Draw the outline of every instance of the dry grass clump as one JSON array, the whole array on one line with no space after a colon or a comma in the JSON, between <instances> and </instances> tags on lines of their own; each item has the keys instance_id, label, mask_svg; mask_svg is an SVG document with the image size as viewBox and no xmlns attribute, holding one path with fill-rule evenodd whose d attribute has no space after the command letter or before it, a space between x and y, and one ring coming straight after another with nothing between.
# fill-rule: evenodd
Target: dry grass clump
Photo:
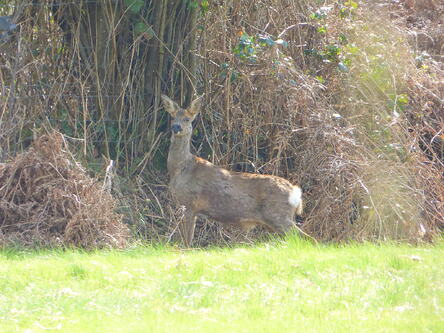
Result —
<instances>
[{"instance_id":1,"label":"dry grass clump","mask_svg":"<svg viewBox=\"0 0 444 333\"><path fill-rule=\"evenodd\" d=\"M442 117L442 105L435 104L432 111L428 116L423 113L423 103L418 103L418 98L429 102L432 95L428 89L419 89L420 81L428 81L433 91L440 85L435 82L430 82L430 74L416 66L413 50L407 42L407 33L400 27L388 22L386 14L380 12L377 16L370 8L363 8L343 32L347 33L348 43L343 50L342 59L349 61L350 67L345 80L340 81L340 86L331 85L327 87L336 93L337 110L351 129L353 138L357 145L351 156L346 157L348 161L359 160L355 173L348 179L349 193L353 193L353 205L349 206L350 215L347 221L343 236L354 239L393 239L409 241L427 240L433 238L444 220L443 199L444 191L442 162L436 160L432 163L427 163L426 158L427 153L423 143L425 134L420 126L412 126L411 119L421 114L426 122ZM431 130L435 136L439 136L442 126L435 126ZM416 93L411 89L416 86Z\"/></svg>"},{"instance_id":2,"label":"dry grass clump","mask_svg":"<svg viewBox=\"0 0 444 333\"><path fill-rule=\"evenodd\" d=\"M4 245L17 243L24 246L42 245L47 246L75 246L87 248L108 246L115 247L121 247L126 244L128 237L127 227L121 222L122 217L114 212L116 203L110 194L106 193L96 181L87 175L70 154L63 137L59 132L40 136L28 151L18 155L10 162L2 165L0 172L0 244Z\"/></svg>"},{"instance_id":3,"label":"dry grass clump","mask_svg":"<svg viewBox=\"0 0 444 333\"><path fill-rule=\"evenodd\" d=\"M410 171L415 174L416 186L421 189L427 199L423 201L423 216L431 223L444 230L444 62L440 63L431 58L420 64L419 75L413 76L408 80L408 94L410 98L409 111L407 115L407 129L411 144L416 149L414 158L418 161L418 166Z\"/></svg>"}]
</instances>

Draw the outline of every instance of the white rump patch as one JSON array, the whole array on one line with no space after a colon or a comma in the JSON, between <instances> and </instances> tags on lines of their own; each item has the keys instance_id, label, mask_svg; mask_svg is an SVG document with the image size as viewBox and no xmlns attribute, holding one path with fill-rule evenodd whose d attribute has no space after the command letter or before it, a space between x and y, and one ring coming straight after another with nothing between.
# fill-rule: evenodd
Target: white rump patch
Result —
<instances>
[{"instance_id":1,"label":"white rump patch","mask_svg":"<svg viewBox=\"0 0 444 333\"><path fill-rule=\"evenodd\" d=\"M301 190L299 187L295 186L291 192L288 199L291 206L297 207L299 206L301 202L301 198L302 194Z\"/></svg>"}]
</instances>

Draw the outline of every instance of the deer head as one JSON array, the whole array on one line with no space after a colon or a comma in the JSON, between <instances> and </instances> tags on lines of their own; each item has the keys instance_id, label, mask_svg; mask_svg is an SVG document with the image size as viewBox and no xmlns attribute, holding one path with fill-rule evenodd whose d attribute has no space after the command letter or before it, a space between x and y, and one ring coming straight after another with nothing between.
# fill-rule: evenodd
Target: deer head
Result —
<instances>
[{"instance_id":1,"label":"deer head","mask_svg":"<svg viewBox=\"0 0 444 333\"><path fill-rule=\"evenodd\" d=\"M201 97L195 99L187 109L183 109L175 102L168 97L164 95L161 96L165 110L172 116L171 129L174 136L180 136L191 135L192 131L192 122L200 111L201 103Z\"/></svg>"}]
</instances>

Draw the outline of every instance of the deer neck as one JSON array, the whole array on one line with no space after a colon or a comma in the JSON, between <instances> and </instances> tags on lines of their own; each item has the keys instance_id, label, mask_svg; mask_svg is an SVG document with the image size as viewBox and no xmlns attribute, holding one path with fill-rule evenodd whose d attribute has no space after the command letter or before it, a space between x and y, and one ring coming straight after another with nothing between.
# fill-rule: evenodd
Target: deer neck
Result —
<instances>
[{"instance_id":1,"label":"deer neck","mask_svg":"<svg viewBox=\"0 0 444 333\"><path fill-rule=\"evenodd\" d=\"M167 163L168 171L171 178L178 174L185 169L192 159L192 155L190 151L190 146L191 134L186 136L178 137L173 135L171 139L170 147L169 152Z\"/></svg>"}]
</instances>

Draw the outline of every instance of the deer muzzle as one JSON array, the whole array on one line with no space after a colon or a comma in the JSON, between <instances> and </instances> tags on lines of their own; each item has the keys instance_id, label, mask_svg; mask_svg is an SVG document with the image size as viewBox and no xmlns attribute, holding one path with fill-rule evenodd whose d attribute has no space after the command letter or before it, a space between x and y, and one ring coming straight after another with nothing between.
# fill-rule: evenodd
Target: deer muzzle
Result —
<instances>
[{"instance_id":1,"label":"deer muzzle","mask_svg":"<svg viewBox=\"0 0 444 333\"><path fill-rule=\"evenodd\" d=\"M175 134L177 134L182 131L182 127L178 124L173 124L171 127L172 132Z\"/></svg>"}]
</instances>

